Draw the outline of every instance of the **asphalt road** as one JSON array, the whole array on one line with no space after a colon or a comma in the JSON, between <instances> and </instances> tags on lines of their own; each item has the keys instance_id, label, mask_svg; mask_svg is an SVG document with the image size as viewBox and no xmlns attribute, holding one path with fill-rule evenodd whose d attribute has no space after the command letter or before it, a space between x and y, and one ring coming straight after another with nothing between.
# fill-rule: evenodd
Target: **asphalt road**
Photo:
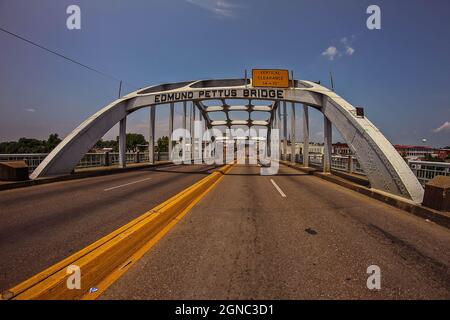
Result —
<instances>
[{"instance_id":1,"label":"asphalt road","mask_svg":"<svg viewBox=\"0 0 450 320\"><path fill-rule=\"evenodd\" d=\"M450 299L450 233L447 229L337 185L286 167L281 168L279 175L271 177L259 176L258 166L235 166L231 172L122 277L102 295L101 299L329 299L426 299L430 298ZM381 290L367 289L367 268L372 265L380 266L381 273Z\"/></svg>"},{"instance_id":2,"label":"asphalt road","mask_svg":"<svg viewBox=\"0 0 450 320\"><path fill-rule=\"evenodd\" d=\"M47 184L0 192L0 290L8 289L115 230L209 174L213 167L200 165L182 166L170 165L156 168L145 169L105 176Z\"/></svg>"}]
</instances>

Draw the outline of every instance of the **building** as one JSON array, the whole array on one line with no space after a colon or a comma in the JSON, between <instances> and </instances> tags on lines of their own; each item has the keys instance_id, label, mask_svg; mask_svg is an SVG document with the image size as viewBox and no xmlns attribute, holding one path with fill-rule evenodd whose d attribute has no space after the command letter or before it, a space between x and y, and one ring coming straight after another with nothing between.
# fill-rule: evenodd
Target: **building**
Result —
<instances>
[{"instance_id":1,"label":"building","mask_svg":"<svg viewBox=\"0 0 450 320\"><path fill-rule=\"evenodd\" d=\"M438 155L437 156L439 159L444 160L450 160L449 157L450 159L450 149L444 148L440 148L442 149L437 150Z\"/></svg>"},{"instance_id":2,"label":"building","mask_svg":"<svg viewBox=\"0 0 450 320\"><path fill-rule=\"evenodd\" d=\"M438 150L435 149L431 147L423 146L401 145L394 145L394 147L399 153L402 157L411 160L416 160L423 159L427 157L437 157L439 153Z\"/></svg>"},{"instance_id":3,"label":"building","mask_svg":"<svg viewBox=\"0 0 450 320\"><path fill-rule=\"evenodd\" d=\"M312 154L324 154L324 145L319 143L310 143L309 146L309 153ZM295 144L295 150L296 154L303 154L303 142L301 142ZM291 145L289 141L288 142L287 154L291 154ZM281 149L283 145L283 142L281 142Z\"/></svg>"},{"instance_id":4,"label":"building","mask_svg":"<svg viewBox=\"0 0 450 320\"><path fill-rule=\"evenodd\" d=\"M335 155L339 155L346 156L351 155L353 154L351 150L348 146L347 144L338 142L332 145L332 154ZM322 143L310 143L309 146L309 153L312 154L324 154L324 144ZM301 141L300 143L296 143L296 154L303 154L303 144ZM288 147L287 154L291 154L291 145L289 141L288 142Z\"/></svg>"},{"instance_id":5,"label":"building","mask_svg":"<svg viewBox=\"0 0 450 320\"><path fill-rule=\"evenodd\" d=\"M337 142L332 145L332 154L346 156L354 154L346 143Z\"/></svg>"}]
</instances>

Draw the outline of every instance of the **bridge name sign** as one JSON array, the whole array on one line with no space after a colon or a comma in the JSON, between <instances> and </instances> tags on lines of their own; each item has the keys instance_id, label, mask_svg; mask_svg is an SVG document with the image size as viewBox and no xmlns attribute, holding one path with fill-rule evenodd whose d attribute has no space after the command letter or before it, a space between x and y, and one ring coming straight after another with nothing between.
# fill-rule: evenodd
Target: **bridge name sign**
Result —
<instances>
[{"instance_id":1,"label":"bridge name sign","mask_svg":"<svg viewBox=\"0 0 450 320\"><path fill-rule=\"evenodd\" d=\"M185 91L164 93L154 95L154 103L165 103L189 100L226 99L238 99L242 98L247 99L272 99L276 100L285 98L284 90L280 89L212 89L208 90Z\"/></svg>"}]
</instances>

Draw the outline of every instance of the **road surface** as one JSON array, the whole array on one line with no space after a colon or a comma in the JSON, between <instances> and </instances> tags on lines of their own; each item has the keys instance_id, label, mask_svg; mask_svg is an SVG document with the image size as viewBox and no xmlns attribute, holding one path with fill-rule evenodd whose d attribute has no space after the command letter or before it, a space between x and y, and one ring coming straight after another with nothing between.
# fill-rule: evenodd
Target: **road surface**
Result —
<instances>
[{"instance_id":1,"label":"road surface","mask_svg":"<svg viewBox=\"0 0 450 320\"><path fill-rule=\"evenodd\" d=\"M112 175L54 183L4 191L0 191L0 291L6 290L81 249L129 222L209 174L214 167L199 165L181 166L169 165L156 168L144 169Z\"/></svg>"},{"instance_id":2,"label":"road surface","mask_svg":"<svg viewBox=\"0 0 450 320\"><path fill-rule=\"evenodd\" d=\"M213 190L208 194L121 278L102 295L102 299L362 299L394 299L427 298L450 299L450 233L447 229L375 200L327 181L283 166L276 177L259 176L259 166L235 166ZM367 268L372 265L380 266L381 273L381 290L367 289Z\"/></svg>"}]
</instances>

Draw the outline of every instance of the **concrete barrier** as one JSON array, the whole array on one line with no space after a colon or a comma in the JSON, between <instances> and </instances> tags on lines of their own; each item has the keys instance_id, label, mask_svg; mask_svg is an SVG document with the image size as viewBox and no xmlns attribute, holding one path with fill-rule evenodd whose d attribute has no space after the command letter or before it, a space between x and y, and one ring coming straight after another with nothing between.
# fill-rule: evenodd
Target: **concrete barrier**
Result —
<instances>
[{"instance_id":1,"label":"concrete barrier","mask_svg":"<svg viewBox=\"0 0 450 320\"><path fill-rule=\"evenodd\" d=\"M177 221L216 184L231 167L231 165L227 165L218 170L124 226L69 257L7 291L2 293L1 299L17 299L21 300L36 299L42 300L51 299L94 299L127 270L156 242L154 238L170 224ZM66 270L72 265L79 267L81 272L81 289L68 289L67 282L69 275Z\"/></svg>"},{"instance_id":2,"label":"concrete barrier","mask_svg":"<svg viewBox=\"0 0 450 320\"><path fill-rule=\"evenodd\" d=\"M450 176L439 175L434 178L425 184L425 192L424 196L423 205L430 208L441 211L450 211Z\"/></svg>"},{"instance_id":3,"label":"concrete barrier","mask_svg":"<svg viewBox=\"0 0 450 320\"><path fill-rule=\"evenodd\" d=\"M28 172L28 166L25 161L21 160L19 161L14 161L0 162L0 180L11 181L25 181L29 179Z\"/></svg>"}]
</instances>

